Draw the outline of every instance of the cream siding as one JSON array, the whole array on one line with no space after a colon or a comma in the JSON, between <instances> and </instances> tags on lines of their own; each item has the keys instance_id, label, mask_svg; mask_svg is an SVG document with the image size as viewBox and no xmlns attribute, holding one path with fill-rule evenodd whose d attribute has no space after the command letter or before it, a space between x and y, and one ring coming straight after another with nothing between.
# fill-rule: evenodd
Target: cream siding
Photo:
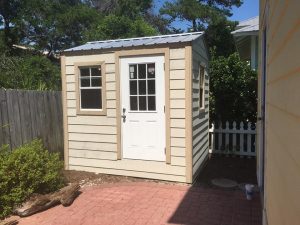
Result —
<instances>
[{"instance_id":1,"label":"cream siding","mask_svg":"<svg viewBox=\"0 0 300 225\"><path fill-rule=\"evenodd\" d=\"M193 42L192 53L192 137L192 167L193 181L197 175L208 156L209 136L208 132L209 126L209 88L208 65L208 58L203 40L202 39L198 39ZM204 110L199 110L199 64L202 64L205 68L205 73L204 104L205 105Z\"/></svg>"},{"instance_id":2,"label":"cream siding","mask_svg":"<svg viewBox=\"0 0 300 225\"><path fill-rule=\"evenodd\" d=\"M300 38L300 5L298 0L282 1L270 1L266 0L260 2L260 28L261 36L266 23L267 25L267 63L266 112L266 143L265 147L264 208L264 224L275 225L294 225L299 224L300 218L300 206L299 202L300 184L300 149L299 145L300 123L300 87L300 65L299 61L300 55L300 46L299 42ZM261 76L262 66L261 64L259 76ZM262 84L259 81L259 88Z\"/></svg>"},{"instance_id":3,"label":"cream siding","mask_svg":"<svg viewBox=\"0 0 300 225\"><path fill-rule=\"evenodd\" d=\"M115 69L115 53L108 53L95 55L79 56L66 56L66 82L67 98L66 102L68 119L69 166L69 169L81 170L142 177L149 178L171 180L182 182L186 182L185 173L185 109L184 99L185 99L185 75L184 71L185 55L184 48L175 48L170 50L170 74L171 78L169 82L170 88L170 108L171 126L170 130L171 154L171 163L169 164L162 162L122 159L117 161L117 114L116 110L117 102L117 97ZM74 63L85 62L97 62L100 61L105 61L106 90L106 101L107 111L106 115L77 115L76 106L76 96L75 72Z\"/></svg>"}]
</instances>

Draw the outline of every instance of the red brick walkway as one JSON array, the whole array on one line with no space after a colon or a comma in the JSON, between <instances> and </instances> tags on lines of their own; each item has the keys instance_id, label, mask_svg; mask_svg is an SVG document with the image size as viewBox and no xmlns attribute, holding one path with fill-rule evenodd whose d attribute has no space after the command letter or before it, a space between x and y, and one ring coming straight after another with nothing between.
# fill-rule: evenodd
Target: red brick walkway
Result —
<instances>
[{"instance_id":1,"label":"red brick walkway","mask_svg":"<svg viewBox=\"0 0 300 225\"><path fill-rule=\"evenodd\" d=\"M108 186L95 186L84 189L81 194L70 207L66 207L58 206L41 213L25 218L20 219L19 225L31 225L35 224L42 225L78 225L83 224L94 225L98 224L105 225L116 225L127 224L134 225L139 224L143 225L150 224L156 225L163 224L183 224L188 225L192 224L207 225L261 225L260 201L258 195L253 201L246 201L243 193L238 190L224 190L209 188L162 184L148 183L141 183L116 184Z\"/></svg>"}]
</instances>

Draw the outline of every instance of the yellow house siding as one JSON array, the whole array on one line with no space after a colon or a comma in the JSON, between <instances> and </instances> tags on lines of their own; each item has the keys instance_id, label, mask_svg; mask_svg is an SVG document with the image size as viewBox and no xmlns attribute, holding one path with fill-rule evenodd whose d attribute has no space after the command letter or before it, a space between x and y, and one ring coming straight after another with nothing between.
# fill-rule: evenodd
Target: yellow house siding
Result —
<instances>
[{"instance_id":1,"label":"yellow house siding","mask_svg":"<svg viewBox=\"0 0 300 225\"><path fill-rule=\"evenodd\" d=\"M265 158L265 197L264 204L266 220L264 224L275 225L294 225L299 224L300 218L300 206L299 202L300 184L300 146L299 142L300 126L300 41L300 5L298 0L280 1L267 1L261 1L261 9L260 13L261 24L260 28L261 36L265 23L267 26L267 63L266 112L266 135Z\"/></svg>"}]
</instances>

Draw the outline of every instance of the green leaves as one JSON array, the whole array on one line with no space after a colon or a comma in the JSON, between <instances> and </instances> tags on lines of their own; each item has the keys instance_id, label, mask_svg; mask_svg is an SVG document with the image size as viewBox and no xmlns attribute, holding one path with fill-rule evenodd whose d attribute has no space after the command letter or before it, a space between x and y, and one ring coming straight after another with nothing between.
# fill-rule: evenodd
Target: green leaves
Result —
<instances>
[{"instance_id":1,"label":"green leaves","mask_svg":"<svg viewBox=\"0 0 300 225\"><path fill-rule=\"evenodd\" d=\"M54 64L47 58L43 56L36 55L34 56L30 55L16 56L12 56L0 55L0 88L13 89L19 89L42 90L60 90L60 75L59 66Z\"/></svg>"},{"instance_id":2,"label":"green leaves","mask_svg":"<svg viewBox=\"0 0 300 225\"><path fill-rule=\"evenodd\" d=\"M61 172L63 165L57 153L50 153L46 150L44 148L41 140L35 140L30 143L24 145L10 152L0 149L0 203L0 219L11 213L13 207L17 204L21 203L34 193L39 193L41 194L55 191L62 187L63 183Z\"/></svg>"},{"instance_id":3,"label":"green leaves","mask_svg":"<svg viewBox=\"0 0 300 225\"><path fill-rule=\"evenodd\" d=\"M234 53L227 58L221 57L213 58L210 64L210 114L211 120L216 122L221 121L244 121L248 120L251 122L256 122L257 102L257 73L251 69L247 62L241 61L237 53Z\"/></svg>"}]
</instances>

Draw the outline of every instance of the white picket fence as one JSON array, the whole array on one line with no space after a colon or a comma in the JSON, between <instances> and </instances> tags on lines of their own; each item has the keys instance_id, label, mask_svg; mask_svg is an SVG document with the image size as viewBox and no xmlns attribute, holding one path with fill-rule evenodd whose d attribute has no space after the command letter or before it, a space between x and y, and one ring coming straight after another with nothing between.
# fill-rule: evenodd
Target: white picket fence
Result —
<instances>
[{"instance_id":1,"label":"white picket fence","mask_svg":"<svg viewBox=\"0 0 300 225\"><path fill-rule=\"evenodd\" d=\"M213 123L209 130L210 134L210 153L217 154L233 155L246 156L256 156L255 144L256 138L256 133L255 124L249 123L245 124L241 122L238 127L236 121L229 125L229 122L225 122L225 128L221 122L216 127Z\"/></svg>"}]
</instances>

